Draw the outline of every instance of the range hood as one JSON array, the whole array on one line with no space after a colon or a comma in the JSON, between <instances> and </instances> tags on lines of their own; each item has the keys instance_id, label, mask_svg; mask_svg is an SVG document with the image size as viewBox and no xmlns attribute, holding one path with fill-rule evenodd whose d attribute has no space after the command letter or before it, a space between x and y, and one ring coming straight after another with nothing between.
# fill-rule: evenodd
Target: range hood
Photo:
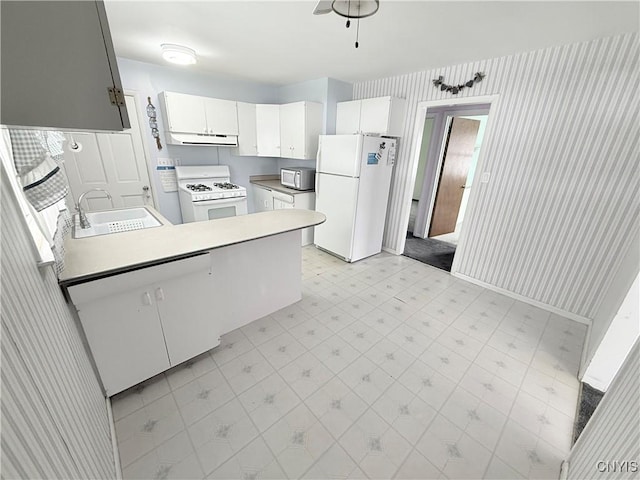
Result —
<instances>
[{"instance_id":1,"label":"range hood","mask_svg":"<svg viewBox=\"0 0 640 480\"><path fill-rule=\"evenodd\" d=\"M192 145L215 146L238 147L238 137L234 135L198 134L192 133L179 133L165 132L166 143L172 145Z\"/></svg>"}]
</instances>

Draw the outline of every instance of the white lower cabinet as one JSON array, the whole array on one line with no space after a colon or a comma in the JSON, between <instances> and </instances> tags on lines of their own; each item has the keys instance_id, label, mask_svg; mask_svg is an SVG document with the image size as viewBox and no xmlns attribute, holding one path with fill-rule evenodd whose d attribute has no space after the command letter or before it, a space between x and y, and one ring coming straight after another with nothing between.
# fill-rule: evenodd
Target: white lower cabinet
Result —
<instances>
[{"instance_id":1,"label":"white lower cabinet","mask_svg":"<svg viewBox=\"0 0 640 480\"><path fill-rule=\"evenodd\" d=\"M301 233L296 230L214 249L207 253L67 287L68 294L76 309L99 374L107 395L111 396L219 345L220 336L301 300Z\"/></svg>"},{"instance_id":2,"label":"white lower cabinet","mask_svg":"<svg viewBox=\"0 0 640 480\"><path fill-rule=\"evenodd\" d=\"M154 266L69 287L69 295L76 308L104 387L108 396L119 392L218 345L222 329L221 321L216 317L215 298L212 294L210 268L210 255L207 254Z\"/></svg>"},{"instance_id":3,"label":"white lower cabinet","mask_svg":"<svg viewBox=\"0 0 640 480\"><path fill-rule=\"evenodd\" d=\"M315 210L316 202L316 194L313 192L303 192L292 194L280 192L263 186L254 184L253 187L253 202L256 212L266 212L270 210L281 210L287 208L298 208L308 210ZM302 246L313 244L313 227L302 229Z\"/></svg>"},{"instance_id":4,"label":"white lower cabinet","mask_svg":"<svg viewBox=\"0 0 640 480\"><path fill-rule=\"evenodd\" d=\"M252 189L254 200L254 208L256 213L274 210L273 193L271 189L257 185L253 185Z\"/></svg>"},{"instance_id":5,"label":"white lower cabinet","mask_svg":"<svg viewBox=\"0 0 640 480\"><path fill-rule=\"evenodd\" d=\"M315 209L315 193L311 192L303 192L294 194L290 194L274 191L272 191L273 201L273 208L274 210L291 208L313 210ZM301 245L303 246L308 245L313 243L314 235L314 227L302 229L302 234Z\"/></svg>"}]
</instances>

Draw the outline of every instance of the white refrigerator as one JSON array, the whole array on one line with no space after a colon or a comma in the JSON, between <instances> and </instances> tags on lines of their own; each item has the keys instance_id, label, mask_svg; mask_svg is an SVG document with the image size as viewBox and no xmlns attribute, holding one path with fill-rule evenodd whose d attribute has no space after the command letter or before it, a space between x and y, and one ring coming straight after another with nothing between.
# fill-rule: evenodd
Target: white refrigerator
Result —
<instances>
[{"instance_id":1,"label":"white refrigerator","mask_svg":"<svg viewBox=\"0 0 640 480\"><path fill-rule=\"evenodd\" d=\"M316 179L316 210L326 215L326 222L315 227L315 244L320 248L351 262L373 255L381 251L392 172L396 154L396 139L362 135L320 135Z\"/></svg>"}]
</instances>

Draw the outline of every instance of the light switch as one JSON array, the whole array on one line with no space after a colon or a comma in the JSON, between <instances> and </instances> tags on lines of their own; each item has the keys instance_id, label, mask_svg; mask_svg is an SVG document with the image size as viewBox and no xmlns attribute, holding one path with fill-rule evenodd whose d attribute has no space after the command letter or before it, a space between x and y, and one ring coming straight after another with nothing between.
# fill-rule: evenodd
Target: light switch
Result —
<instances>
[{"instance_id":1,"label":"light switch","mask_svg":"<svg viewBox=\"0 0 640 480\"><path fill-rule=\"evenodd\" d=\"M483 172L482 176L481 177L481 183L488 183L489 181L490 176L490 172Z\"/></svg>"}]
</instances>

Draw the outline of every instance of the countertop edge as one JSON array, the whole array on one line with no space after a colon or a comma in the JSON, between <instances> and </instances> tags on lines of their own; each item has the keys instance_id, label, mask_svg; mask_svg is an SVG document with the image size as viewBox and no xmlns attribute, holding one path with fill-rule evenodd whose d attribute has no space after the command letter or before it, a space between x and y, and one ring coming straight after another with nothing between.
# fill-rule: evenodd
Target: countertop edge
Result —
<instances>
[{"instance_id":1,"label":"countertop edge","mask_svg":"<svg viewBox=\"0 0 640 480\"><path fill-rule=\"evenodd\" d=\"M287 187L281 185L279 178L266 179L250 179L250 184L261 186L273 190L283 193L292 195L296 195L308 193L315 193L315 189L307 190L298 190Z\"/></svg>"},{"instance_id":2,"label":"countertop edge","mask_svg":"<svg viewBox=\"0 0 640 480\"><path fill-rule=\"evenodd\" d=\"M251 215L274 216L298 216L308 214L314 218L307 221L292 221L290 226L272 229L263 228L260 232L253 235L239 235L231 241L217 241L213 239L209 242L204 241L200 247L189 250L175 248L174 254L162 254L137 261L110 262L112 266L101 269L89 267L84 269L76 267L77 272L65 277L63 271L58 281L59 285L64 288L74 285L152 266L179 260L199 255L213 250L303 229L321 224L326 221L326 216L322 213L309 210L278 210L271 212L265 212ZM179 232L183 234L202 235L210 234L202 224L212 224L212 222L233 223L233 219L239 219L243 221L250 216L243 216L200 222L175 225L168 223L157 229L149 229L124 233L132 234L154 230L160 233L156 241L160 243L164 241L163 234ZM74 242L93 239L92 244L88 250L79 253L89 256L93 250L100 250L98 237L93 237L82 239L71 239L70 243L64 242L68 254L78 254L74 249ZM113 246L125 247L129 239L136 240L130 234L127 238L122 236L113 240L114 236L102 236ZM135 236L142 242L149 241L149 236L153 236L153 232ZM82 260L73 257L69 260L78 262ZM216 234L215 229L212 234Z\"/></svg>"}]
</instances>

